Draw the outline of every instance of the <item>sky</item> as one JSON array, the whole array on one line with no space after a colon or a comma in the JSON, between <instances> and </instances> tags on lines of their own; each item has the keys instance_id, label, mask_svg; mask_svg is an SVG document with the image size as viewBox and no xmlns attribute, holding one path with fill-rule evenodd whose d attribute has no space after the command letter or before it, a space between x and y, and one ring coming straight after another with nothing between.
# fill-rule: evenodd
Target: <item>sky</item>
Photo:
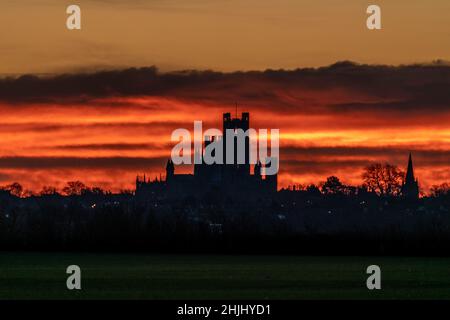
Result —
<instances>
[{"instance_id":1,"label":"sky","mask_svg":"<svg viewBox=\"0 0 450 320\"><path fill-rule=\"evenodd\" d=\"M61 72L84 70L90 71L94 68L138 67L156 65L162 70L197 69L212 69L220 71L254 70L325 66L341 60L353 60L362 63L407 64L448 58L450 51L450 2L446 0L398 0L394 1L382 0L373 1L359 0L75 0L2 0L0 15L0 73L9 74ZM82 29L78 31L66 30L66 7L70 4L80 5L82 17ZM381 7L382 30L374 32L366 28L367 8L369 4L377 4Z\"/></svg>"},{"instance_id":2,"label":"sky","mask_svg":"<svg viewBox=\"0 0 450 320\"><path fill-rule=\"evenodd\" d=\"M345 183L360 184L362 169L372 162L389 162L405 169L409 152L413 153L416 174L423 191L427 191L432 185L450 181L450 65L450 2L445 0L428 1L375 1L382 9L382 30L370 31L365 27L367 1L302 1L284 0L210 1L152 0L147 1L91 0L75 1L82 9L82 30L68 31L65 26L67 1L35 0L12 1L3 0L0 17L0 186L16 181L29 190L38 191L46 184L62 188L67 181L77 180L114 191L132 188L136 174L146 174L152 178L164 173L164 167L174 143L170 141L171 131L177 128L192 129L194 120L204 120L204 128L221 128L222 112L233 112L237 101L239 112L249 112L252 128L280 128L280 185L318 183L335 174ZM190 167L182 167L175 172L189 172Z\"/></svg>"}]
</instances>

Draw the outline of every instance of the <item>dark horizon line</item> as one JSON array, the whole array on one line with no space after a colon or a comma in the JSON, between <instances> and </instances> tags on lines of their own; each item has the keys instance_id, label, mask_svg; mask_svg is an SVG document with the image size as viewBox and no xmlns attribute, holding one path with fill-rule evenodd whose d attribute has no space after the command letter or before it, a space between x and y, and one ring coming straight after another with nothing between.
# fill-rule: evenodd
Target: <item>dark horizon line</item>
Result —
<instances>
[{"instance_id":1,"label":"dark horizon line","mask_svg":"<svg viewBox=\"0 0 450 320\"><path fill-rule=\"evenodd\" d=\"M281 71L315 70L333 67L358 66L381 67L392 67L396 68L401 67L450 67L450 59L437 58L429 61L391 64L385 63L362 63L352 59L340 59L332 63L313 66L304 66L298 65L297 67L285 68L267 67L259 69L236 69L228 71L219 71L219 69L209 68L197 68L199 67L188 68L167 69L159 68L156 64L144 65L134 65L115 67L102 67L88 66L71 70L50 72L36 72L14 73L0 73L0 80L7 79L16 79L25 76L34 76L51 77L77 75L90 75L96 73L105 73L119 71L145 69L152 69L161 74L173 74L191 72L210 72L223 74L246 73L260 72ZM92 67L92 71L84 71L91 67Z\"/></svg>"}]
</instances>

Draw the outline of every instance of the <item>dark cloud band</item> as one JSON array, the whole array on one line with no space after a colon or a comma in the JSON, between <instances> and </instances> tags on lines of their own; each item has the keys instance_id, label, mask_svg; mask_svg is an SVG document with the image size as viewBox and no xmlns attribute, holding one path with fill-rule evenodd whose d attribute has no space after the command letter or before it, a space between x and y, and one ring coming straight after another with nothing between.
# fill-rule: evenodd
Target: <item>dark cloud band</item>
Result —
<instances>
[{"instance_id":1,"label":"dark cloud band","mask_svg":"<svg viewBox=\"0 0 450 320\"><path fill-rule=\"evenodd\" d=\"M68 74L46 77L27 75L16 78L0 78L0 101L10 104L51 103L85 103L100 98L138 96L152 96L165 97L201 103L219 103L233 105L236 100L250 107L270 108L279 112L318 113L346 113L354 111L365 112L447 112L450 107L450 66L443 63L424 65L389 66L379 65L362 65L349 62L340 62L327 67L290 70L274 70L227 73L195 70L165 73L158 72L157 68L152 67L100 72L89 74ZM313 91L319 96L332 95L331 90L337 89L352 93L344 102L321 104L313 99L302 99L302 93ZM364 97L364 101L358 100L357 96ZM112 102L110 108L117 107Z\"/></svg>"}]
</instances>

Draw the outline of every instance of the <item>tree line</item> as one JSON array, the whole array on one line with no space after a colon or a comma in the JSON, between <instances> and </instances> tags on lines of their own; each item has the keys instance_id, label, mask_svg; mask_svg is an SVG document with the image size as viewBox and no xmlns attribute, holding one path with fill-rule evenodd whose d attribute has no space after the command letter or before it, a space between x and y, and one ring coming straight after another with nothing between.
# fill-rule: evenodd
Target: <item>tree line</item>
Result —
<instances>
[{"instance_id":1,"label":"tree line","mask_svg":"<svg viewBox=\"0 0 450 320\"><path fill-rule=\"evenodd\" d=\"M356 193L360 190L376 193L380 196L399 196L401 193L401 189L404 182L405 172L400 169L396 166L388 163L374 163L365 167L361 176L363 181L361 185L355 186L344 184L337 176L331 176L317 185L313 184L307 185L296 184L288 187L288 189L301 190L314 193L319 192L325 194L341 194L352 195ZM108 195L112 192L96 186L92 187L87 186L81 181L68 181L65 186L59 190L55 187L51 186L45 186L37 193L24 189L20 183L16 182L0 187L0 190L8 192L12 195L19 197L56 195L72 196L93 194L94 195ZM443 184L433 185L429 191L429 196L438 196L450 193L450 187L449 183L441 183ZM121 190L120 193L125 194L132 194L132 190Z\"/></svg>"}]
</instances>

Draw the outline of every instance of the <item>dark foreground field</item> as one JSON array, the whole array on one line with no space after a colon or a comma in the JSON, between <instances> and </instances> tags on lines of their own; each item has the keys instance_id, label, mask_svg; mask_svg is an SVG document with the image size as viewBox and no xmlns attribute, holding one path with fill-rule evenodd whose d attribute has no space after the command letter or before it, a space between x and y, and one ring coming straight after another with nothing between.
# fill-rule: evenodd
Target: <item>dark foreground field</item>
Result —
<instances>
[{"instance_id":1,"label":"dark foreground field","mask_svg":"<svg viewBox=\"0 0 450 320\"><path fill-rule=\"evenodd\" d=\"M251 256L140 255L114 254L20 253L0 253L0 299L261 299L395 299L450 299L450 258L346 257ZM66 267L72 264L79 265L82 269L82 291L70 291L66 289ZM366 289L366 267L372 264L378 264L382 270L382 290L375 292Z\"/></svg>"}]
</instances>

